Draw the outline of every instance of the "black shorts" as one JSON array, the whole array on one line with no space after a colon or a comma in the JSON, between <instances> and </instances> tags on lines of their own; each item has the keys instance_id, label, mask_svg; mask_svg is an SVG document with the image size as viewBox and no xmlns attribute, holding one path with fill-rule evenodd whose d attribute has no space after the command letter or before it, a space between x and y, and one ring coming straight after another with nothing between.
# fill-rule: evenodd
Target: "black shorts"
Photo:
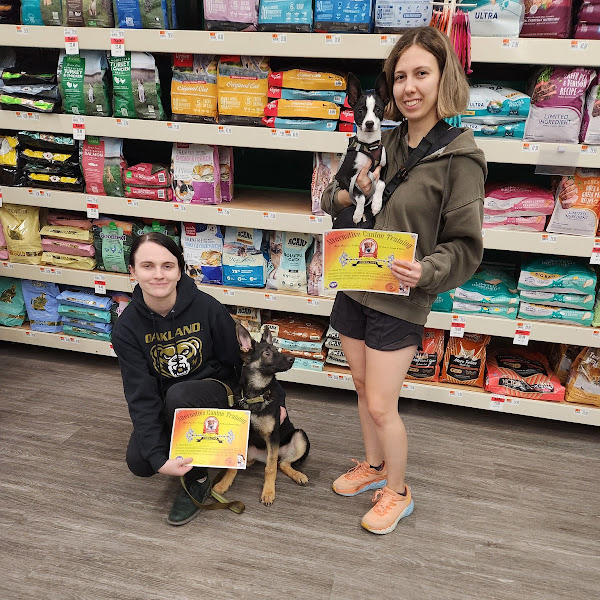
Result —
<instances>
[{"instance_id":1,"label":"black shorts","mask_svg":"<svg viewBox=\"0 0 600 600\"><path fill-rule=\"evenodd\" d=\"M332 310L330 323L333 328L341 334L354 339L363 340L369 348L382 351L393 351L412 346L421 348L424 326L408 322L362 305L342 292L338 292Z\"/></svg>"}]
</instances>

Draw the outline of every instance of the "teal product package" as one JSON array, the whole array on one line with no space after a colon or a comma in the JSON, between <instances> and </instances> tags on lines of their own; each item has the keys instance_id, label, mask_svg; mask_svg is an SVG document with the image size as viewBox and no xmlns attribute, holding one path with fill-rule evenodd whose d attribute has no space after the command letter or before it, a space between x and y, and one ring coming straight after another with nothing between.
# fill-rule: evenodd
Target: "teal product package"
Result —
<instances>
[{"instance_id":1,"label":"teal product package","mask_svg":"<svg viewBox=\"0 0 600 600\"><path fill-rule=\"evenodd\" d=\"M22 284L20 279L5 277L0 277L0 325L9 327L22 325L26 317L26 311L25 302L22 291Z\"/></svg>"},{"instance_id":2,"label":"teal product package","mask_svg":"<svg viewBox=\"0 0 600 600\"><path fill-rule=\"evenodd\" d=\"M266 257L268 254L267 247L263 241L263 231L258 229L228 226L225 231L223 251L223 284L232 286L249 287L264 287L266 282L267 261Z\"/></svg>"},{"instance_id":3,"label":"teal product package","mask_svg":"<svg viewBox=\"0 0 600 600\"><path fill-rule=\"evenodd\" d=\"M587 311L565 308L526 303L525 301L520 303L518 318L523 319L532 320L553 321L584 326L591 326L593 321L594 313L591 311Z\"/></svg>"},{"instance_id":4,"label":"teal product package","mask_svg":"<svg viewBox=\"0 0 600 600\"><path fill-rule=\"evenodd\" d=\"M59 294L57 299L61 305L78 306L103 310L110 310L113 302L110 297L97 295L92 292L73 291L68 289Z\"/></svg>"},{"instance_id":5,"label":"teal product package","mask_svg":"<svg viewBox=\"0 0 600 600\"><path fill-rule=\"evenodd\" d=\"M518 305L519 299L517 288L517 283L513 275L507 271L486 266L481 266L471 278L464 284L455 289L455 301L509 306L510 305Z\"/></svg>"},{"instance_id":6,"label":"teal product package","mask_svg":"<svg viewBox=\"0 0 600 600\"><path fill-rule=\"evenodd\" d=\"M83 328L65 324L63 327L63 334L79 337L81 337L103 341L111 341L111 333L107 333L95 331L88 329Z\"/></svg>"},{"instance_id":7,"label":"teal product package","mask_svg":"<svg viewBox=\"0 0 600 600\"><path fill-rule=\"evenodd\" d=\"M556 306L564 308L570 308L582 310L594 310L594 295L590 294L567 294L549 291L543 291L521 290L519 299L530 303L541 304L549 306Z\"/></svg>"},{"instance_id":8,"label":"teal product package","mask_svg":"<svg viewBox=\"0 0 600 600\"><path fill-rule=\"evenodd\" d=\"M58 312L58 302L57 298L60 292L58 285L54 283L34 280L22 280L22 290L31 330L36 331L55 333L60 332L62 328L61 316Z\"/></svg>"},{"instance_id":9,"label":"teal product package","mask_svg":"<svg viewBox=\"0 0 600 600\"><path fill-rule=\"evenodd\" d=\"M283 338L273 337L273 343L277 348L313 352L318 352L322 351L324 344L324 339L317 342L313 341L290 340ZM340 345L335 347L341 347L341 343Z\"/></svg>"},{"instance_id":10,"label":"teal product package","mask_svg":"<svg viewBox=\"0 0 600 600\"><path fill-rule=\"evenodd\" d=\"M432 306L432 311L439 312L445 312L447 313L452 312L453 303L454 299L454 290L451 290L438 294L435 299Z\"/></svg>"},{"instance_id":11,"label":"teal product package","mask_svg":"<svg viewBox=\"0 0 600 600\"><path fill-rule=\"evenodd\" d=\"M346 97L346 92L333 90L305 90L270 86L268 90L268 98L273 99L300 100L309 100L334 103L343 107Z\"/></svg>"},{"instance_id":12,"label":"teal product package","mask_svg":"<svg viewBox=\"0 0 600 600\"><path fill-rule=\"evenodd\" d=\"M312 0L300 0L296 2L289 2L285 0L260 0L258 20L258 30L262 31L311 32L313 23L313 4Z\"/></svg>"},{"instance_id":13,"label":"teal product package","mask_svg":"<svg viewBox=\"0 0 600 600\"><path fill-rule=\"evenodd\" d=\"M517 139L523 139L524 135L526 121L512 122L502 123L504 124L491 125L472 122L464 118L461 118L461 125L470 129L471 129L475 137L486 137L503 138L505 137Z\"/></svg>"},{"instance_id":14,"label":"teal product package","mask_svg":"<svg viewBox=\"0 0 600 600\"><path fill-rule=\"evenodd\" d=\"M471 84L468 107L462 115L463 120L488 124L500 124L506 121L514 121L525 120L529 113L531 98L525 94L517 90L489 83ZM498 121L493 121L501 116L502 120Z\"/></svg>"},{"instance_id":15,"label":"teal product package","mask_svg":"<svg viewBox=\"0 0 600 600\"><path fill-rule=\"evenodd\" d=\"M62 319L62 323L69 326L87 330L94 331L101 333L111 333L112 329L112 323L101 323L72 318L63 315Z\"/></svg>"},{"instance_id":16,"label":"teal product package","mask_svg":"<svg viewBox=\"0 0 600 600\"><path fill-rule=\"evenodd\" d=\"M21 22L25 25L36 25L41 26L45 25L54 26L59 26L63 25L63 0L21 0Z\"/></svg>"},{"instance_id":17,"label":"teal product package","mask_svg":"<svg viewBox=\"0 0 600 600\"><path fill-rule=\"evenodd\" d=\"M299 233L276 231L270 233L268 272L266 284L267 288L286 292L307 294L307 252L313 243L313 236L309 233Z\"/></svg>"},{"instance_id":18,"label":"teal product package","mask_svg":"<svg viewBox=\"0 0 600 600\"><path fill-rule=\"evenodd\" d=\"M288 118L276 117L270 116L272 117L263 117L262 121L264 125L270 128L285 129L296 129L320 131L336 131L338 120L318 119Z\"/></svg>"},{"instance_id":19,"label":"teal product package","mask_svg":"<svg viewBox=\"0 0 600 600\"><path fill-rule=\"evenodd\" d=\"M111 323L111 312L92 308L86 308L84 307L59 304L58 311L61 316L65 316L70 318L101 323Z\"/></svg>"},{"instance_id":20,"label":"teal product package","mask_svg":"<svg viewBox=\"0 0 600 600\"><path fill-rule=\"evenodd\" d=\"M517 305L510 306L506 305L484 304L472 302L467 302L457 301L456 297L451 311L462 314L479 314L512 319L517 319L518 307Z\"/></svg>"},{"instance_id":21,"label":"teal product package","mask_svg":"<svg viewBox=\"0 0 600 600\"><path fill-rule=\"evenodd\" d=\"M321 372L324 368L324 361L313 360L299 357L296 357L294 361L293 367L296 369L300 369Z\"/></svg>"},{"instance_id":22,"label":"teal product package","mask_svg":"<svg viewBox=\"0 0 600 600\"><path fill-rule=\"evenodd\" d=\"M596 289L597 277L595 272L585 261L567 257L537 256L529 260L524 261L522 265L518 283L518 290L536 290L547 291L551 290L555 292L581 294L594 294Z\"/></svg>"}]
</instances>

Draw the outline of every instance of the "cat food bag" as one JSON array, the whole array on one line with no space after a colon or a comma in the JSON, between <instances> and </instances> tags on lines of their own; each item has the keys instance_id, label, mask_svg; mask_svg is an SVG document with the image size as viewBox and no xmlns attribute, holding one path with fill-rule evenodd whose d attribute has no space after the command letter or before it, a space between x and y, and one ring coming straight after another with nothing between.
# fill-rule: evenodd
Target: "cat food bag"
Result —
<instances>
[{"instance_id":1,"label":"cat food bag","mask_svg":"<svg viewBox=\"0 0 600 600\"><path fill-rule=\"evenodd\" d=\"M589 347L581 350L574 362L567 381L565 400L568 402L591 405L600 407L600 349Z\"/></svg>"},{"instance_id":2,"label":"cat food bag","mask_svg":"<svg viewBox=\"0 0 600 600\"><path fill-rule=\"evenodd\" d=\"M552 0L550 3L542 0L525 0L525 10L524 23L519 37L568 38L572 27L571 26L572 8L573 0Z\"/></svg>"},{"instance_id":3,"label":"cat food bag","mask_svg":"<svg viewBox=\"0 0 600 600\"><path fill-rule=\"evenodd\" d=\"M62 324L73 328L77 328L104 333L111 333L112 329L112 323L95 323L95 322L72 318L65 316L61 316Z\"/></svg>"},{"instance_id":4,"label":"cat food bag","mask_svg":"<svg viewBox=\"0 0 600 600\"><path fill-rule=\"evenodd\" d=\"M220 175L221 197L223 202L229 202L233 200L233 174L234 170L233 165L233 148L226 146L218 146L219 169Z\"/></svg>"},{"instance_id":5,"label":"cat food bag","mask_svg":"<svg viewBox=\"0 0 600 600\"><path fill-rule=\"evenodd\" d=\"M580 141L586 144L600 144L600 85L597 83L591 87L587 97L585 109L583 115L582 126L580 136Z\"/></svg>"},{"instance_id":6,"label":"cat food bag","mask_svg":"<svg viewBox=\"0 0 600 600\"><path fill-rule=\"evenodd\" d=\"M0 185L14 186L16 183L18 174L17 171L17 150L16 150L18 142L16 137L10 136L4 136L0 135Z\"/></svg>"},{"instance_id":7,"label":"cat food bag","mask_svg":"<svg viewBox=\"0 0 600 600\"><path fill-rule=\"evenodd\" d=\"M439 381L440 365L444 352L444 331L435 329L425 328L423 333L422 344L422 350L417 350L406 375L406 379L422 381Z\"/></svg>"},{"instance_id":8,"label":"cat food bag","mask_svg":"<svg viewBox=\"0 0 600 600\"><path fill-rule=\"evenodd\" d=\"M324 213L321 208L321 199L325 189L333 179L339 168L340 161L343 155L338 153L325 153L317 152L313 154L313 171L311 183L311 197L312 213L316 215L323 215Z\"/></svg>"},{"instance_id":9,"label":"cat food bag","mask_svg":"<svg viewBox=\"0 0 600 600\"><path fill-rule=\"evenodd\" d=\"M41 259L42 264L50 265L58 267L66 267L72 269L85 270L89 271L95 269L97 264L94 258L87 256L81 256L56 252L43 251Z\"/></svg>"},{"instance_id":10,"label":"cat food bag","mask_svg":"<svg viewBox=\"0 0 600 600\"><path fill-rule=\"evenodd\" d=\"M438 294L435 299L432 305L432 311L441 312L452 312L453 303L454 299L454 290L449 290L449 291Z\"/></svg>"},{"instance_id":11,"label":"cat food bag","mask_svg":"<svg viewBox=\"0 0 600 600\"><path fill-rule=\"evenodd\" d=\"M473 276L464 284L456 288L454 294L455 301L470 302L485 304L506 305L518 305L519 299L516 281L513 275L508 271L488 266L482 265L477 270Z\"/></svg>"},{"instance_id":12,"label":"cat food bag","mask_svg":"<svg viewBox=\"0 0 600 600\"><path fill-rule=\"evenodd\" d=\"M0 222L8 248L9 260L14 263L31 264L40 264L42 253L41 238L39 233L40 225L39 208L37 207L4 203L0 210Z\"/></svg>"},{"instance_id":13,"label":"cat food bag","mask_svg":"<svg viewBox=\"0 0 600 600\"><path fill-rule=\"evenodd\" d=\"M546 216L513 217L498 215L490 215L484 214L482 229L498 229L516 231L543 231L546 223Z\"/></svg>"},{"instance_id":14,"label":"cat food bag","mask_svg":"<svg viewBox=\"0 0 600 600\"><path fill-rule=\"evenodd\" d=\"M115 4L115 19L116 23L119 28L169 29L177 29L176 6L176 0L114 0Z\"/></svg>"},{"instance_id":15,"label":"cat food bag","mask_svg":"<svg viewBox=\"0 0 600 600\"><path fill-rule=\"evenodd\" d=\"M93 235L91 230L61 225L45 225L40 231L40 235L47 237L57 238L58 239L79 241L86 243L93 243Z\"/></svg>"},{"instance_id":16,"label":"cat food bag","mask_svg":"<svg viewBox=\"0 0 600 600\"><path fill-rule=\"evenodd\" d=\"M313 100L273 100L264 107L265 116L276 116L289 118L335 119L339 118L340 110L339 106L331 102L325 102Z\"/></svg>"},{"instance_id":17,"label":"cat food bag","mask_svg":"<svg viewBox=\"0 0 600 600\"><path fill-rule=\"evenodd\" d=\"M139 0L113 0L114 4L114 16L116 28L131 28L142 29L142 19Z\"/></svg>"},{"instance_id":18,"label":"cat food bag","mask_svg":"<svg viewBox=\"0 0 600 600\"><path fill-rule=\"evenodd\" d=\"M217 78L218 100L219 123L224 124L261 126L264 109L268 102L267 92L269 84L269 59L265 57L238 56L221 56L218 63L218 74Z\"/></svg>"},{"instance_id":19,"label":"cat food bag","mask_svg":"<svg viewBox=\"0 0 600 600\"><path fill-rule=\"evenodd\" d=\"M263 117L262 122L266 127L280 129L297 129L319 131L335 131L339 123L335 120L317 119L295 118L271 117Z\"/></svg>"},{"instance_id":20,"label":"cat food bag","mask_svg":"<svg viewBox=\"0 0 600 600\"><path fill-rule=\"evenodd\" d=\"M402 33L405 29L429 25L432 17L433 5L427 0L375 0L374 32L379 33Z\"/></svg>"},{"instance_id":21,"label":"cat food bag","mask_svg":"<svg viewBox=\"0 0 600 600\"><path fill-rule=\"evenodd\" d=\"M462 120L478 123L492 125L501 124L505 122L513 122L526 119L529 113L530 105L530 97L519 91L490 83L470 84L469 102L467 108L461 115Z\"/></svg>"},{"instance_id":22,"label":"cat food bag","mask_svg":"<svg viewBox=\"0 0 600 600\"><path fill-rule=\"evenodd\" d=\"M263 230L230 226L225 229L223 253L223 284L232 286L253 287L265 287L267 269L266 250L263 244Z\"/></svg>"},{"instance_id":23,"label":"cat food bag","mask_svg":"<svg viewBox=\"0 0 600 600\"><path fill-rule=\"evenodd\" d=\"M154 58L151 54L143 52L125 52L125 57L109 57L110 68L112 76L114 117L135 118L151 120L164 120L164 113L161 101L161 91L159 77Z\"/></svg>"},{"instance_id":24,"label":"cat food bag","mask_svg":"<svg viewBox=\"0 0 600 600\"><path fill-rule=\"evenodd\" d=\"M49 238L42 238L42 246L44 253L61 254L65 254L73 256L80 256L95 257L95 249L93 245L75 241L71 241Z\"/></svg>"},{"instance_id":25,"label":"cat food bag","mask_svg":"<svg viewBox=\"0 0 600 600\"><path fill-rule=\"evenodd\" d=\"M291 3L284 0L260 0L259 6L258 25L258 31L312 32L313 14L313 5L312 0L301 0Z\"/></svg>"},{"instance_id":26,"label":"cat food bag","mask_svg":"<svg viewBox=\"0 0 600 600\"><path fill-rule=\"evenodd\" d=\"M329 90L304 90L269 86L268 91L268 97L273 99L296 100L309 100L321 102L327 102L334 103L339 106L343 106L346 99L346 93L341 91Z\"/></svg>"},{"instance_id":27,"label":"cat food bag","mask_svg":"<svg viewBox=\"0 0 600 600\"><path fill-rule=\"evenodd\" d=\"M595 271L584 260L566 257L541 256L536 256L523 261L518 283L518 290L537 290L581 294L594 294L596 287L597 279Z\"/></svg>"},{"instance_id":28,"label":"cat food bag","mask_svg":"<svg viewBox=\"0 0 600 600\"><path fill-rule=\"evenodd\" d=\"M314 24L314 30L321 32L364 33L370 33L373 30L374 4L371 0L360 0L356 1L346 0L341 0L334 2L331 0L315 3Z\"/></svg>"},{"instance_id":29,"label":"cat food bag","mask_svg":"<svg viewBox=\"0 0 600 600\"><path fill-rule=\"evenodd\" d=\"M583 349L581 346L562 344L553 344L549 356L549 364L563 386L566 384L574 361Z\"/></svg>"},{"instance_id":30,"label":"cat food bag","mask_svg":"<svg viewBox=\"0 0 600 600\"><path fill-rule=\"evenodd\" d=\"M63 333L70 336L82 337L92 339L103 341L110 341L111 337L110 333L100 332L67 324L63 324Z\"/></svg>"},{"instance_id":31,"label":"cat food bag","mask_svg":"<svg viewBox=\"0 0 600 600\"><path fill-rule=\"evenodd\" d=\"M15 24L19 23L20 14L20 0L3 0L0 6L0 24Z\"/></svg>"},{"instance_id":32,"label":"cat food bag","mask_svg":"<svg viewBox=\"0 0 600 600\"><path fill-rule=\"evenodd\" d=\"M83 19L85 27L96 27L107 28L114 27L115 23L113 9L113 0L67 0L68 3L83 4Z\"/></svg>"},{"instance_id":33,"label":"cat food bag","mask_svg":"<svg viewBox=\"0 0 600 600\"><path fill-rule=\"evenodd\" d=\"M506 122L502 124L494 125L481 124L467 120L461 121L462 126L469 128L475 137L511 138L518 139L523 139L525 134L526 122L522 120L515 122Z\"/></svg>"},{"instance_id":34,"label":"cat food bag","mask_svg":"<svg viewBox=\"0 0 600 600\"><path fill-rule=\"evenodd\" d=\"M93 136L87 136L81 147L81 168L84 174L86 185L86 190L88 194L123 197L124 191L122 172L127 167L123 155L123 140L115 138L105 138Z\"/></svg>"},{"instance_id":35,"label":"cat food bag","mask_svg":"<svg viewBox=\"0 0 600 600\"><path fill-rule=\"evenodd\" d=\"M320 343L328 327L327 323L324 319L305 315L287 314L273 317L265 323L274 337L290 340L307 341L315 341Z\"/></svg>"},{"instance_id":36,"label":"cat food bag","mask_svg":"<svg viewBox=\"0 0 600 600\"><path fill-rule=\"evenodd\" d=\"M484 201L484 214L489 215L500 215L508 217L522 217L546 215L552 214L554 207L554 196L551 191L531 184L517 182L519 183L499 183L487 185Z\"/></svg>"},{"instance_id":37,"label":"cat food bag","mask_svg":"<svg viewBox=\"0 0 600 600\"><path fill-rule=\"evenodd\" d=\"M7 260L9 257L8 248L5 237L4 236L4 229L0 222L0 260Z\"/></svg>"},{"instance_id":38,"label":"cat food bag","mask_svg":"<svg viewBox=\"0 0 600 600\"><path fill-rule=\"evenodd\" d=\"M306 254L312 243L313 238L312 234L272 231L270 235L268 272L266 286L267 288L282 291L305 294L307 293L307 269Z\"/></svg>"},{"instance_id":39,"label":"cat food bag","mask_svg":"<svg viewBox=\"0 0 600 600\"><path fill-rule=\"evenodd\" d=\"M586 92L596 75L594 69L563 67L546 67L538 77L531 99L531 108L525 127L524 139L530 141L566 143L578 143L582 122L583 108Z\"/></svg>"},{"instance_id":40,"label":"cat food bag","mask_svg":"<svg viewBox=\"0 0 600 600\"><path fill-rule=\"evenodd\" d=\"M550 219L547 230L549 232L588 236L596 236L600 214L600 169L590 169L578 168L574 175L564 176L561 180L556 193L556 199L554 211Z\"/></svg>"},{"instance_id":41,"label":"cat food bag","mask_svg":"<svg viewBox=\"0 0 600 600\"><path fill-rule=\"evenodd\" d=\"M259 4L259 0L249 0L246 2L239 2L236 0L203 0L204 14L204 22L206 30L231 31L257 31Z\"/></svg>"},{"instance_id":42,"label":"cat food bag","mask_svg":"<svg viewBox=\"0 0 600 600\"><path fill-rule=\"evenodd\" d=\"M268 78L269 86L284 88L291 88L305 90L324 90L345 91L347 83L344 76L334 73L323 72L299 69L292 69L284 71L275 71L271 72Z\"/></svg>"},{"instance_id":43,"label":"cat food bag","mask_svg":"<svg viewBox=\"0 0 600 600\"><path fill-rule=\"evenodd\" d=\"M63 0L21 0L21 22L26 25L46 25L59 26L63 25Z\"/></svg>"},{"instance_id":44,"label":"cat food bag","mask_svg":"<svg viewBox=\"0 0 600 600\"><path fill-rule=\"evenodd\" d=\"M95 252L96 259L98 263L98 269L108 271L123 273L128 273L129 258L133 236L132 230L134 226L132 222L119 220L108 217L93 220L93 228Z\"/></svg>"},{"instance_id":45,"label":"cat food bag","mask_svg":"<svg viewBox=\"0 0 600 600\"><path fill-rule=\"evenodd\" d=\"M12 327L15 326L21 326L25 320L26 316L26 310L25 303L22 291L22 283L20 279L5 277L0 277L0 326Z\"/></svg>"},{"instance_id":46,"label":"cat food bag","mask_svg":"<svg viewBox=\"0 0 600 600\"><path fill-rule=\"evenodd\" d=\"M206 123L215 123L217 119L217 101L218 97L217 80L218 57L211 55L176 53L173 58L171 89L171 97L172 119L178 121L184 121Z\"/></svg>"},{"instance_id":47,"label":"cat food bag","mask_svg":"<svg viewBox=\"0 0 600 600\"><path fill-rule=\"evenodd\" d=\"M323 284L323 261L322 240L322 236L315 236L315 243L313 255L309 262L308 271L307 293L310 295L324 295Z\"/></svg>"},{"instance_id":48,"label":"cat food bag","mask_svg":"<svg viewBox=\"0 0 600 600\"><path fill-rule=\"evenodd\" d=\"M111 323L111 310L103 310L91 307L68 305L64 304L61 302L58 307L58 311L61 316L88 321L103 323Z\"/></svg>"},{"instance_id":49,"label":"cat food bag","mask_svg":"<svg viewBox=\"0 0 600 600\"><path fill-rule=\"evenodd\" d=\"M30 280L22 280L22 291L24 299L31 330L55 333L62 331L62 326L61 317L58 312L58 302L57 297L60 292L57 284L49 282Z\"/></svg>"},{"instance_id":50,"label":"cat food bag","mask_svg":"<svg viewBox=\"0 0 600 600\"><path fill-rule=\"evenodd\" d=\"M468 0L463 7L469 14L471 35L485 37L518 37L523 26L525 5L523 0L506 0L502 2L497 2L493 0Z\"/></svg>"},{"instance_id":51,"label":"cat food bag","mask_svg":"<svg viewBox=\"0 0 600 600\"><path fill-rule=\"evenodd\" d=\"M463 314L479 314L492 316L496 317L516 319L518 310L518 306L501 305L459 301L455 299L452 306L452 312Z\"/></svg>"},{"instance_id":52,"label":"cat food bag","mask_svg":"<svg viewBox=\"0 0 600 600\"><path fill-rule=\"evenodd\" d=\"M469 385L479 387L483 387L486 358L486 348L491 339L489 335L465 333L463 338L450 337L445 353L442 372L440 381L449 383Z\"/></svg>"},{"instance_id":53,"label":"cat food bag","mask_svg":"<svg viewBox=\"0 0 600 600\"><path fill-rule=\"evenodd\" d=\"M61 305L68 306L72 306L89 307L100 310L107 311L111 310L112 306L112 298L95 294L91 289L86 288L76 289L68 288L59 294L57 299Z\"/></svg>"},{"instance_id":54,"label":"cat food bag","mask_svg":"<svg viewBox=\"0 0 600 600\"><path fill-rule=\"evenodd\" d=\"M582 326L591 326L593 321L593 312L540 304L533 304L522 301L519 307L518 317L522 319L546 321L560 322Z\"/></svg>"},{"instance_id":55,"label":"cat food bag","mask_svg":"<svg viewBox=\"0 0 600 600\"><path fill-rule=\"evenodd\" d=\"M181 242L186 268L186 273L198 283L217 284L223 284L223 237L219 225L210 225L198 223L181 223Z\"/></svg>"},{"instance_id":56,"label":"cat food bag","mask_svg":"<svg viewBox=\"0 0 600 600\"><path fill-rule=\"evenodd\" d=\"M176 201L195 204L218 204L222 202L220 179L219 154L216 146L193 144L173 143L171 170Z\"/></svg>"},{"instance_id":57,"label":"cat food bag","mask_svg":"<svg viewBox=\"0 0 600 600\"><path fill-rule=\"evenodd\" d=\"M573 294L548 291L520 290L520 299L528 303L541 304L548 306L556 306L564 308L570 308L582 310L593 310L595 299L593 294Z\"/></svg>"}]
</instances>

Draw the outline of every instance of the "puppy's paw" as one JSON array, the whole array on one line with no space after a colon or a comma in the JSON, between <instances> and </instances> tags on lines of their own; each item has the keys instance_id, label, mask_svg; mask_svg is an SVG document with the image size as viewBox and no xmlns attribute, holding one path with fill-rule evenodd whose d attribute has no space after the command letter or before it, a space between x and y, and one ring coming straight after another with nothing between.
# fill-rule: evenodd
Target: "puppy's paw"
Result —
<instances>
[{"instance_id":1,"label":"puppy's paw","mask_svg":"<svg viewBox=\"0 0 600 600\"><path fill-rule=\"evenodd\" d=\"M263 505L269 506L273 504L275 497L275 490L273 489L263 489L260 500Z\"/></svg>"},{"instance_id":2,"label":"puppy's paw","mask_svg":"<svg viewBox=\"0 0 600 600\"><path fill-rule=\"evenodd\" d=\"M372 214L375 215L379 213L382 207L382 199L380 198L373 198L373 200L371 206Z\"/></svg>"},{"instance_id":3,"label":"puppy's paw","mask_svg":"<svg viewBox=\"0 0 600 600\"><path fill-rule=\"evenodd\" d=\"M308 478L304 473L298 472L297 473L294 477L292 477L295 482L299 485L306 486L308 483Z\"/></svg>"},{"instance_id":4,"label":"puppy's paw","mask_svg":"<svg viewBox=\"0 0 600 600\"><path fill-rule=\"evenodd\" d=\"M363 214L361 211L357 210L356 210L353 215L353 221L355 224L359 223L362 219L363 218Z\"/></svg>"},{"instance_id":5,"label":"puppy's paw","mask_svg":"<svg viewBox=\"0 0 600 600\"><path fill-rule=\"evenodd\" d=\"M212 486L212 488L216 493L221 495L225 494L228 490L230 486L230 485L225 482L222 480Z\"/></svg>"}]
</instances>

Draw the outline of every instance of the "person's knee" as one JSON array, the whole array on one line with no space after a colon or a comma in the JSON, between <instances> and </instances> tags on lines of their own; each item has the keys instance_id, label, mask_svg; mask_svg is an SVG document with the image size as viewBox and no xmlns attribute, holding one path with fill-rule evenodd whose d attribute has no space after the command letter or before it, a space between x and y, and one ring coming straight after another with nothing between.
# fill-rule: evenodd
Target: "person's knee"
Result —
<instances>
[{"instance_id":1,"label":"person's knee","mask_svg":"<svg viewBox=\"0 0 600 600\"><path fill-rule=\"evenodd\" d=\"M126 462L129 469L135 476L140 477L150 477L156 474L154 470L149 463L145 462L131 460L129 456L126 457Z\"/></svg>"},{"instance_id":2,"label":"person's knee","mask_svg":"<svg viewBox=\"0 0 600 600\"><path fill-rule=\"evenodd\" d=\"M378 396L368 396L366 402L369 415L373 421L378 426L383 425L391 419L394 415L398 415L397 409L390 402L385 399Z\"/></svg>"}]
</instances>

